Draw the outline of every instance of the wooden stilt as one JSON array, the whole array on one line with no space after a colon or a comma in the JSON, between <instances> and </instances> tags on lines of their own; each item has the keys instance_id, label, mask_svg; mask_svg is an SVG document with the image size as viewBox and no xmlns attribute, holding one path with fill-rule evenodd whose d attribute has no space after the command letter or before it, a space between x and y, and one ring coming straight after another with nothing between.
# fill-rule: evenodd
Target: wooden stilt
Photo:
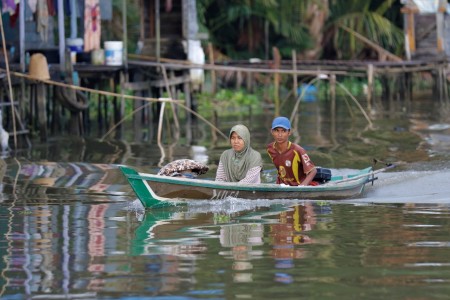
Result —
<instances>
[{"instance_id":1,"label":"wooden stilt","mask_svg":"<svg viewBox=\"0 0 450 300\"><path fill-rule=\"evenodd\" d=\"M186 141L189 146L192 142L192 114L188 111L186 111ZM185 97L186 105L188 108L192 108L192 103L190 85L187 81L183 84L184 88L184 93Z\"/></svg>"},{"instance_id":2,"label":"wooden stilt","mask_svg":"<svg viewBox=\"0 0 450 300\"><path fill-rule=\"evenodd\" d=\"M246 87L248 92L252 93L253 91L253 77L252 72L246 72Z\"/></svg>"},{"instance_id":3,"label":"wooden stilt","mask_svg":"<svg viewBox=\"0 0 450 300\"><path fill-rule=\"evenodd\" d=\"M332 74L330 77L330 96L332 108L332 111L335 110L336 106L336 75Z\"/></svg>"},{"instance_id":4,"label":"wooden stilt","mask_svg":"<svg viewBox=\"0 0 450 300\"><path fill-rule=\"evenodd\" d=\"M214 69L212 69L211 72L211 93L214 94L216 93L216 74ZM213 67L215 63L213 48L211 43L208 44L209 56L209 62Z\"/></svg>"},{"instance_id":5,"label":"wooden stilt","mask_svg":"<svg viewBox=\"0 0 450 300\"><path fill-rule=\"evenodd\" d=\"M330 110L331 112L330 123L331 129L330 127L331 138L334 144L338 143L337 142L335 138L336 130L336 75L332 74L329 78L330 78L329 82L330 102Z\"/></svg>"},{"instance_id":6,"label":"wooden stilt","mask_svg":"<svg viewBox=\"0 0 450 300\"><path fill-rule=\"evenodd\" d=\"M241 71L237 71L236 74L236 90L237 90L241 89L243 80L242 72Z\"/></svg>"},{"instance_id":7,"label":"wooden stilt","mask_svg":"<svg viewBox=\"0 0 450 300\"><path fill-rule=\"evenodd\" d=\"M40 136L41 141L47 141L48 137L47 127L47 123L46 104L45 106L46 100L46 88L45 84L41 83L36 84L37 99L37 103L38 117Z\"/></svg>"},{"instance_id":8,"label":"wooden stilt","mask_svg":"<svg viewBox=\"0 0 450 300\"><path fill-rule=\"evenodd\" d=\"M293 94L295 98L296 100L298 96L298 88L297 75L295 72L293 75ZM296 52L295 50L292 50L292 67L294 71L297 71L297 67Z\"/></svg>"},{"instance_id":9,"label":"wooden stilt","mask_svg":"<svg viewBox=\"0 0 450 300\"><path fill-rule=\"evenodd\" d=\"M274 100L275 112L274 110L275 116L280 116L280 106L279 91L280 77L280 73L275 71L273 79L274 83L274 93L273 98L274 96ZM274 69L278 70L280 68L281 64L281 56L278 49L275 47L273 47L273 65Z\"/></svg>"},{"instance_id":10,"label":"wooden stilt","mask_svg":"<svg viewBox=\"0 0 450 300\"><path fill-rule=\"evenodd\" d=\"M367 108L369 112L371 111L372 107L372 100L374 89L373 84L374 86L374 68L373 64L369 64L368 66L367 73L367 79L368 83L367 88Z\"/></svg>"}]
</instances>

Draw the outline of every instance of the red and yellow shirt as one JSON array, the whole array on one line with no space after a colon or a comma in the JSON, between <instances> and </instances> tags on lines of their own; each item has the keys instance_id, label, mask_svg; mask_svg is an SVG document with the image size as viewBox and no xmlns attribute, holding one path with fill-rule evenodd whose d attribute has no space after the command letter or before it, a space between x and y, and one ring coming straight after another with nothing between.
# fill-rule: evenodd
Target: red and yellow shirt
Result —
<instances>
[{"instance_id":1,"label":"red and yellow shirt","mask_svg":"<svg viewBox=\"0 0 450 300\"><path fill-rule=\"evenodd\" d=\"M267 146L267 151L278 171L277 183L281 185L281 183L292 186L297 186L305 179L308 173L312 171L315 167L305 150L299 145L289 142L287 150L281 153L275 148L276 142L273 142Z\"/></svg>"}]
</instances>

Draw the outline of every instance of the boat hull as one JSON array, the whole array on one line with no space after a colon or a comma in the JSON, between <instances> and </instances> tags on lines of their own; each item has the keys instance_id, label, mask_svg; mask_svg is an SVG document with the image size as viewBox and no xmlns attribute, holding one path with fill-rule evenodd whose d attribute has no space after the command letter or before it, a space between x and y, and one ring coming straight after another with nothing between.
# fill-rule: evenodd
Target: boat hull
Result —
<instances>
[{"instance_id":1,"label":"boat hull","mask_svg":"<svg viewBox=\"0 0 450 300\"><path fill-rule=\"evenodd\" d=\"M157 206L167 202L175 202L194 200L219 200L231 197L253 200L274 200L287 199L310 200L336 200L352 198L358 196L363 192L365 184L371 180L371 168L366 168L346 177L340 176L334 176L329 183L324 184L317 186L286 186L275 184L244 184L224 182L220 182L209 180L174 177L162 176L152 174L140 173L131 168L125 167L121 167L122 172L126 177L139 199L146 208Z\"/></svg>"}]
</instances>

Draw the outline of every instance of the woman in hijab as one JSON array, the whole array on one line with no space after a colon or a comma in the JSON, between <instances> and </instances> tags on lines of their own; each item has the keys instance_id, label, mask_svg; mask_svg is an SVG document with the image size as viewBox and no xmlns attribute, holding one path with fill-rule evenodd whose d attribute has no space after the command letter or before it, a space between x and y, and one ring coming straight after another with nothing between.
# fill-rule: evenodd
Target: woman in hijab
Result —
<instances>
[{"instance_id":1,"label":"woman in hijab","mask_svg":"<svg viewBox=\"0 0 450 300\"><path fill-rule=\"evenodd\" d=\"M218 167L215 180L218 181L236 182L247 183L261 183L260 173L262 169L262 159L260 153L251 148L250 143L250 132L246 126L239 124L231 128L229 136L230 142L232 148L227 150L222 153Z\"/></svg>"}]
</instances>

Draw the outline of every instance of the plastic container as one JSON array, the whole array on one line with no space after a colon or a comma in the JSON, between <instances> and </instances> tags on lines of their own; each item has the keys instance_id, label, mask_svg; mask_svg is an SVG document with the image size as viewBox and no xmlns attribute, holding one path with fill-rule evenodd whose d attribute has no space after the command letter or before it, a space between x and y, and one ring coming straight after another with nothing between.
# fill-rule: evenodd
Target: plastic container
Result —
<instances>
[{"instance_id":1,"label":"plastic container","mask_svg":"<svg viewBox=\"0 0 450 300\"><path fill-rule=\"evenodd\" d=\"M123 42L121 41L106 41L104 44L105 65L115 66L119 66L122 65L123 61Z\"/></svg>"},{"instance_id":2,"label":"plastic container","mask_svg":"<svg viewBox=\"0 0 450 300\"><path fill-rule=\"evenodd\" d=\"M302 100L305 102L315 102L317 99L318 91L316 86L312 85L302 84L298 89L297 91L299 96L302 96Z\"/></svg>"},{"instance_id":3,"label":"plastic container","mask_svg":"<svg viewBox=\"0 0 450 300\"><path fill-rule=\"evenodd\" d=\"M75 53L83 52L83 48L84 42L82 38L70 38L66 39L66 44L68 48L69 48L71 52L77 52Z\"/></svg>"},{"instance_id":4,"label":"plastic container","mask_svg":"<svg viewBox=\"0 0 450 300\"><path fill-rule=\"evenodd\" d=\"M101 65L105 64L105 58L104 51L103 49L99 49L97 50L93 50L91 53L91 63L94 65Z\"/></svg>"}]
</instances>

